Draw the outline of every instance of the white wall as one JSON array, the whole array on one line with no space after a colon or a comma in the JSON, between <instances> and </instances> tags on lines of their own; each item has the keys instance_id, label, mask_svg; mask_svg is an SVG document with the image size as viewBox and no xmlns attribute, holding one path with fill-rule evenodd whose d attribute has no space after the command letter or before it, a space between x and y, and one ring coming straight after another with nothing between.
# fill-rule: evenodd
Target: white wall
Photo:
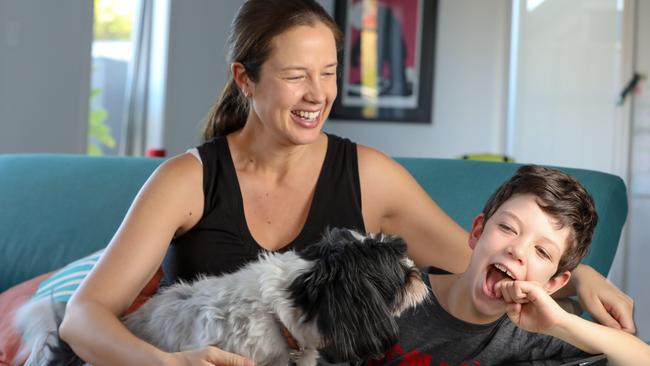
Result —
<instances>
[{"instance_id":1,"label":"white wall","mask_svg":"<svg viewBox=\"0 0 650 366\"><path fill-rule=\"evenodd\" d=\"M650 295L648 283L650 276L650 267L647 262L650 258L650 235L647 228L650 221L650 83L647 79L640 87L639 93L634 99L632 115L633 120L629 187L630 197L630 207L628 223L628 245L626 255L624 278L628 293L635 299L637 310L635 314L636 320L639 325L639 336L646 340L650 340ZM637 37L636 70L650 77L650 21L639 21L637 25ZM650 19L650 2L640 0L637 4L638 19Z\"/></svg>"},{"instance_id":2,"label":"white wall","mask_svg":"<svg viewBox=\"0 0 650 366\"><path fill-rule=\"evenodd\" d=\"M92 34L92 2L72 0L42 1L34 0L0 0L0 153L45 152L72 153L85 153L86 147L87 118Z\"/></svg>"},{"instance_id":3,"label":"white wall","mask_svg":"<svg viewBox=\"0 0 650 366\"><path fill-rule=\"evenodd\" d=\"M480 152L503 153L505 148L504 133L506 114L507 76L509 37L509 16L510 2L506 0L480 1L472 0L440 0L438 5L433 98L433 119L431 124L407 123L376 123L329 121L326 131L350 138L354 141L375 147L392 156L449 157L456 157L463 154ZM321 1L325 7L333 10L332 1Z\"/></svg>"},{"instance_id":4,"label":"white wall","mask_svg":"<svg viewBox=\"0 0 650 366\"><path fill-rule=\"evenodd\" d=\"M628 78L632 55L624 45L626 40L631 38L627 31L621 32L624 15L613 0L576 0L572 1L552 1L541 3L531 12L523 2L516 13L518 21L516 52L516 87L513 92L516 107L514 114L512 154L518 162L523 162L590 169L618 174L625 177L627 163L619 161L619 154L627 156L627 149L621 146L620 140L628 141L625 134L628 120L619 117L625 107L617 105L618 94Z\"/></svg>"}]
</instances>

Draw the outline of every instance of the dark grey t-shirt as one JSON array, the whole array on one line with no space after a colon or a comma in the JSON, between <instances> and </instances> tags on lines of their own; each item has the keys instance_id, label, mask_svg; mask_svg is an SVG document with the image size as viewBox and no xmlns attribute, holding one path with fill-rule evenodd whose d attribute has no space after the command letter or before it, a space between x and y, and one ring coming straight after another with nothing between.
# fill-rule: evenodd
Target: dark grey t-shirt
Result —
<instances>
[{"instance_id":1,"label":"dark grey t-shirt","mask_svg":"<svg viewBox=\"0 0 650 366\"><path fill-rule=\"evenodd\" d=\"M454 317L443 309L432 292L427 272L437 274L446 273L431 267L428 271L423 271L423 278L429 289L429 299L421 305L402 314L399 320L400 333L399 342L386 352L383 359L369 361L367 365L403 365L468 366L507 365L523 361L555 359L562 359L586 354L580 350L554 337L525 331L513 324L506 315L491 324L479 325L465 322Z\"/></svg>"}]
</instances>

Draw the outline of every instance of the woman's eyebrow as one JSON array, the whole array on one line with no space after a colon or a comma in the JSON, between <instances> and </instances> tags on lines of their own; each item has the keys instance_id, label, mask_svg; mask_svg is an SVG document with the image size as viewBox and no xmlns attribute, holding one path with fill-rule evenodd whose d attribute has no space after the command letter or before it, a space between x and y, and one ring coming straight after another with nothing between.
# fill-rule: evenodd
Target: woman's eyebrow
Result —
<instances>
[{"instance_id":1,"label":"woman's eyebrow","mask_svg":"<svg viewBox=\"0 0 650 366\"><path fill-rule=\"evenodd\" d=\"M280 69L280 71L288 71L292 70L307 71L308 69L307 67L294 65L289 65L291 66L287 66ZM339 64L336 62L334 62L324 66L323 68L328 68L335 67Z\"/></svg>"}]
</instances>

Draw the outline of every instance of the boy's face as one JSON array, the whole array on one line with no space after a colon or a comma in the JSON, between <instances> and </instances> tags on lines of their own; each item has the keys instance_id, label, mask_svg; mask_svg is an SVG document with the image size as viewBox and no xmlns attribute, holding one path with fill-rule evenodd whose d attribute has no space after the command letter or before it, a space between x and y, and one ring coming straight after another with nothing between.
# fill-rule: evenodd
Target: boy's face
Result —
<instances>
[{"instance_id":1,"label":"boy's face","mask_svg":"<svg viewBox=\"0 0 650 366\"><path fill-rule=\"evenodd\" d=\"M549 294L565 285L571 275L568 271L553 277L557 270L560 259L567 248L570 230L567 226L560 229L556 220L542 210L538 205L534 195L522 194L513 196L501 205L488 221L484 222L482 213L475 218L469 240L470 247L474 250L467 272L470 276L472 289L472 301L477 311L486 316L501 316L505 311L505 302L495 296L494 285L503 280L537 281Z\"/></svg>"}]
</instances>

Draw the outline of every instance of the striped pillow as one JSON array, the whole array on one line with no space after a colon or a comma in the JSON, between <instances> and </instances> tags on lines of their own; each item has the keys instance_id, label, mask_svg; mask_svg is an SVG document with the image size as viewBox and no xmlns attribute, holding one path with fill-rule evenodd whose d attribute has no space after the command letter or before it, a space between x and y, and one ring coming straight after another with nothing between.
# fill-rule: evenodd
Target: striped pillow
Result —
<instances>
[{"instance_id":1,"label":"striped pillow","mask_svg":"<svg viewBox=\"0 0 650 366\"><path fill-rule=\"evenodd\" d=\"M47 279L41 282L37 290L32 299L50 298L57 302L67 302L71 297L80 284L100 258L104 251L103 249L73 262L62 268Z\"/></svg>"}]
</instances>

